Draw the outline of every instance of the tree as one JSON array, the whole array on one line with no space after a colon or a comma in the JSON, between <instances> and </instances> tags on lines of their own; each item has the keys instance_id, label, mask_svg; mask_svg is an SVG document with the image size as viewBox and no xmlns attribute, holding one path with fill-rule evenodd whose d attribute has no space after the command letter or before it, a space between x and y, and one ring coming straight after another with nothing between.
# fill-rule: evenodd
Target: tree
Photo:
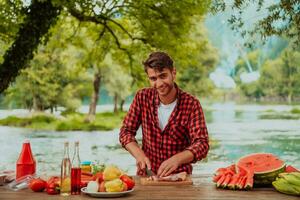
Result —
<instances>
[{"instance_id":1,"label":"tree","mask_svg":"<svg viewBox=\"0 0 300 200\"><path fill-rule=\"evenodd\" d=\"M124 69L124 67L120 66L118 63L114 62L114 60L111 55L112 54L108 54L103 62L103 64L109 66L114 66L107 69L104 82L109 95L113 97L114 101L114 113L118 112L118 103L119 103L131 94L131 88L132 78ZM120 104L120 110L124 109L122 108Z\"/></svg>"},{"instance_id":2,"label":"tree","mask_svg":"<svg viewBox=\"0 0 300 200\"><path fill-rule=\"evenodd\" d=\"M61 10L54 7L51 1L42 1L32 0L30 5L27 10L26 16L23 22L20 26L19 30L11 46L5 53L3 58L3 62L0 66L0 92L2 92L8 87L10 82L17 76L20 70L26 67L27 62L33 58L33 53L34 51L40 43L43 37L48 31L52 24L54 24Z\"/></svg>"},{"instance_id":3,"label":"tree","mask_svg":"<svg viewBox=\"0 0 300 200\"><path fill-rule=\"evenodd\" d=\"M126 51L121 42L120 33L124 36L123 41L131 40L132 41L140 41L149 45L156 47L163 43L171 49L174 42L169 42L184 38L191 24L191 18L195 15L202 15L207 12L210 0L194 0L175 1L166 0L132 1L125 0L123 1L112 1L66 0L61 1L55 0L42 0L44 1L32 0L25 19L19 30L18 35L12 46L5 54L4 61L0 66L0 81L1 83L0 92L7 88L10 82L16 77L18 73L32 57L34 51L40 42L42 37L46 34L50 26L54 24L61 10L68 12L81 22L89 22L101 26L102 30L99 34L108 33L115 42L119 49ZM130 21L132 29L127 29L120 21L125 20ZM166 38L158 36L167 34L169 39L166 43Z\"/></svg>"},{"instance_id":4,"label":"tree","mask_svg":"<svg viewBox=\"0 0 300 200\"><path fill-rule=\"evenodd\" d=\"M233 29L240 33L243 37L247 36L251 37L248 45L254 44L259 36L263 40L271 36L276 35L288 38L295 46L299 46L300 42L300 25L299 0L281 0L277 1L257 0L236 0L232 1L218 0L214 0L212 4L212 12L224 11L226 9L232 9L232 14L228 21L232 28ZM244 16L248 13L250 8L252 11L252 13L255 12L254 16L250 19ZM249 22L251 20L256 20L253 27Z\"/></svg>"},{"instance_id":5,"label":"tree","mask_svg":"<svg viewBox=\"0 0 300 200\"><path fill-rule=\"evenodd\" d=\"M83 93L82 82L86 80L83 75L84 71L74 66L68 68L68 65L64 65L61 56L61 51L54 52L44 48L40 47L37 53L29 64L30 66L23 70L17 78L15 83L6 91L6 102L12 103L16 105L37 111L43 111L47 109L51 109L51 112L59 106L62 106L68 110L72 110L73 111L81 105L81 94Z\"/></svg>"},{"instance_id":6,"label":"tree","mask_svg":"<svg viewBox=\"0 0 300 200\"><path fill-rule=\"evenodd\" d=\"M178 75L178 82L183 89L189 92L194 95L199 96L205 96L211 94L214 87L213 83L209 78L209 73L214 70L218 61L217 51L209 42L206 36L206 32L205 28L202 23L198 22L196 27L190 31L189 40L185 41L180 44L180 51L177 51L177 56L175 53L175 63L177 67Z\"/></svg>"},{"instance_id":7,"label":"tree","mask_svg":"<svg viewBox=\"0 0 300 200\"><path fill-rule=\"evenodd\" d=\"M29 66L21 72L17 78L15 83L10 86L6 92L6 101L10 103L14 103L18 106L20 106L38 111L43 111L49 108L52 112L57 106L62 106L69 110L74 111L81 103L81 99L83 95L88 93L83 82L88 81L85 68L83 68L78 64L77 60L80 60L81 53L72 45L66 42L66 38L68 38L70 31L67 26L61 24L61 20L58 21L59 27L54 27L49 31L52 35L47 45L40 45L32 60L28 64Z\"/></svg>"},{"instance_id":8,"label":"tree","mask_svg":"<svg viewBox=\"0 0 300 200\"><path fill-rule=\"evenodd\" d=\"M294 97L300 95L300 89L299 91L300 81L300 52L293 50L289 47L282 52L281 56L276 59L272 61L268 61L263 65L261 74L260 83L263 89L264 95L271 97L281 97L285 99L289 103L291 103Z\"/></svg>"},{"instance_id":9,"label":"tree","mask_svg":"<svg viewBox=\"0 0 300 200\"><path fill-rule=\"evenodd\" d=\"M289 49L285 50L281 56L282 63L281 68L282 87L283 86L280 93L282 96L286 96L288 104L289 103L291 103L295 95L299 95L300 77L300 52L294 51Z\"/></svg>"}]
</instances>

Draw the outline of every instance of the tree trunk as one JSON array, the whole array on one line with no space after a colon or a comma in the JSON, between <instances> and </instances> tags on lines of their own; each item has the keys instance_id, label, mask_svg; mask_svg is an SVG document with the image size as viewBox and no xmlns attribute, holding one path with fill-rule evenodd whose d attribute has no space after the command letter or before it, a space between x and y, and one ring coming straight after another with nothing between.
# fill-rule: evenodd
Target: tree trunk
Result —
<instances>
[{"instance_id":1,"label":"tree trunk","mask_svg":"<svg viewBox=\"0 0 300 200\"><path fill-rule=\"evenodd\" d=\"M123 108L125 101L123 98L120 103L120 111L123 112Z\"/></svg>"},{"instance_id":2,"label":"tree trunk","mask_svg":"<svg viewBox=\"0 0 300 200\"><path fill-rule=\"evenodd\" d=\"M114 99L114 113L117 113L118 111L118 98L117 94L115 94Z\"/></svg>"},{"instance_id":3,"label":"tree trunk","mask_svg":"<svg viewBox=\"0 0 300 200\"><path fill-rule=\"evenodd\" d=\"M44 111L44 109L41 103L40 102L38 97L37 96L33 96L33 109L35 112L39 112Z\"/></svg>"},{"instance_id":4,"label":"tree trunk","mask_svg":"<svg viewBox=\"0 0 300 200\"><path fill-rule=\"evenodd\" d=\"M290 92L289 91L287 99L289 105L290 104L292 103L293 94L294 93Z\"/></svg>"},{"instance_id":5,"label":"tree trunk","mask_svg":"<svg viewBox=\"0 0 300 200\"><path fill-rule=\"evenodd\" d=\"M10 48L6 51L3 57L4 61L0 66L0 93L4 91L15 78L18 75L19 71L27 66L26 63L32 59L34 51L40 43L43 36L47 33L49 29L56 21L60 12L61 8L53 7L51 0L43 1L32 0L27 13L28 13L24 20L23 24L20 25L20 28L15 40L12 44Z\"/></svg>"},{"instance_id":6,"label":"tree trunk","mask_svg":"<svg viewBox=\"0 0 300 200\"><path fill-rule=\"evenodd\" d=\"M93 93L91 99L91 101L89 107L89 112L87 117L85 121L88 122L94 121L95 120L96 110L97 102L98 104L99 94L100 89L101 77L100 72L98 72L94 74L93 89Z\"/></svg>"}]
</instances>

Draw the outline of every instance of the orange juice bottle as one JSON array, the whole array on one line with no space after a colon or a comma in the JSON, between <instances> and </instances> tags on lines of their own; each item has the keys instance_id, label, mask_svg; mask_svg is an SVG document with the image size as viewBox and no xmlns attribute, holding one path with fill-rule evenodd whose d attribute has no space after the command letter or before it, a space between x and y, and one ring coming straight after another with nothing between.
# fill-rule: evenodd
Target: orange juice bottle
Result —
<instances>
[{"instance_id":1,"label":"orange juice bottle","mask_svg":"<svg viewBox=\"0 0 300 200\"><path fill-rule=\"evenodd\" d=\"M31 174L34 175L36 171L36 162L33 156L31 149L29 140L25 140L23 143L22 149L16 164L16 179L17 179L23 176Z\"/></svg>"}]
</instances>

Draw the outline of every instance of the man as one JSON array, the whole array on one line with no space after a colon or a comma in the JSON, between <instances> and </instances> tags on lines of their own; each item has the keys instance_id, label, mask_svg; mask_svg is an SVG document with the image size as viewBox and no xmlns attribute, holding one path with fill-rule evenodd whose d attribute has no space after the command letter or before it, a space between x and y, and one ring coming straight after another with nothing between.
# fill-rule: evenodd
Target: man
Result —
<instances>
[{"instance_id":1,"label":"man","mask_svg":"<svg viewBox=\"0 0 300 200\"><path fill-rule=\"evenodd\" d=\"M137 175L145 175L145 168L150 169L160 177L168 176L168 175L184 171L191 175L192 171L192 164L206 157L209 147L207 130L203 112L200 103L196 98L180 89L175 83L176 71L172 60L169 55L163 52L155 52L150 54L147 60L143 62L145 71L147 73L151 87L139 90L136 95L124 120L120 132L119 138L122 146L130 152L135 157L137 166ZM142 148L139 147L135 138L136 132L141 124L142 126Z\"/></svg>"}]
</instances>

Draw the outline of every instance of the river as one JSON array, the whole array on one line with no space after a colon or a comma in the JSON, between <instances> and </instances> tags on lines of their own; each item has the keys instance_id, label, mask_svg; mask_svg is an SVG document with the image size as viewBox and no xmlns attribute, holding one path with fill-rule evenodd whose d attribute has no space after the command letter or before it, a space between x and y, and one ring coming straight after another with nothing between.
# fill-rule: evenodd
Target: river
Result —
<instances>
[{"instance_id":1,"label":"river","mask_svg":"<svg viewBox=\"0 0 300 200\"><path fill-rule=\"evenodd\" d=\"M279 113L286 113L298 106L280 105L238 105L234 103L219 103L202 107L205 111L209 136L216 142L212 145L207 158L195 164L193 174L209 173L213 173L217 168L226 166L237 161L238 158L249 153L262 152L267 152L276 154L288 164L300 168L300 119L263 119L261 116L266 113L272 113L275 115ZM119 129L108 131L99 131L87 132L77 131L65 132L43 131L35 131L28 129L0 126L0 170L11 169L15 169L15 163L21 150L22 142L26 139L30 140L33 153L37 161L37 168L38 174L56 175L60 173L60 163L63 155L63 145L64 141L69 141L71 145L70 156L72 159L73 153L74 141L80 140L80 154L81 160L91 160L101 163L118 165L122 169L126 171L130 174L135 174L135 160L124 149L120 148L118 137ZM25 115L27 111L23 110L0 110L0 118L13 114L18 115ZM106 110L111 107L104 106L99 110ZM86 113L86 107L82 107L81 111ZM140 131L137 136L138 141L141 137Z\"/></svg>"}]
</instances>

